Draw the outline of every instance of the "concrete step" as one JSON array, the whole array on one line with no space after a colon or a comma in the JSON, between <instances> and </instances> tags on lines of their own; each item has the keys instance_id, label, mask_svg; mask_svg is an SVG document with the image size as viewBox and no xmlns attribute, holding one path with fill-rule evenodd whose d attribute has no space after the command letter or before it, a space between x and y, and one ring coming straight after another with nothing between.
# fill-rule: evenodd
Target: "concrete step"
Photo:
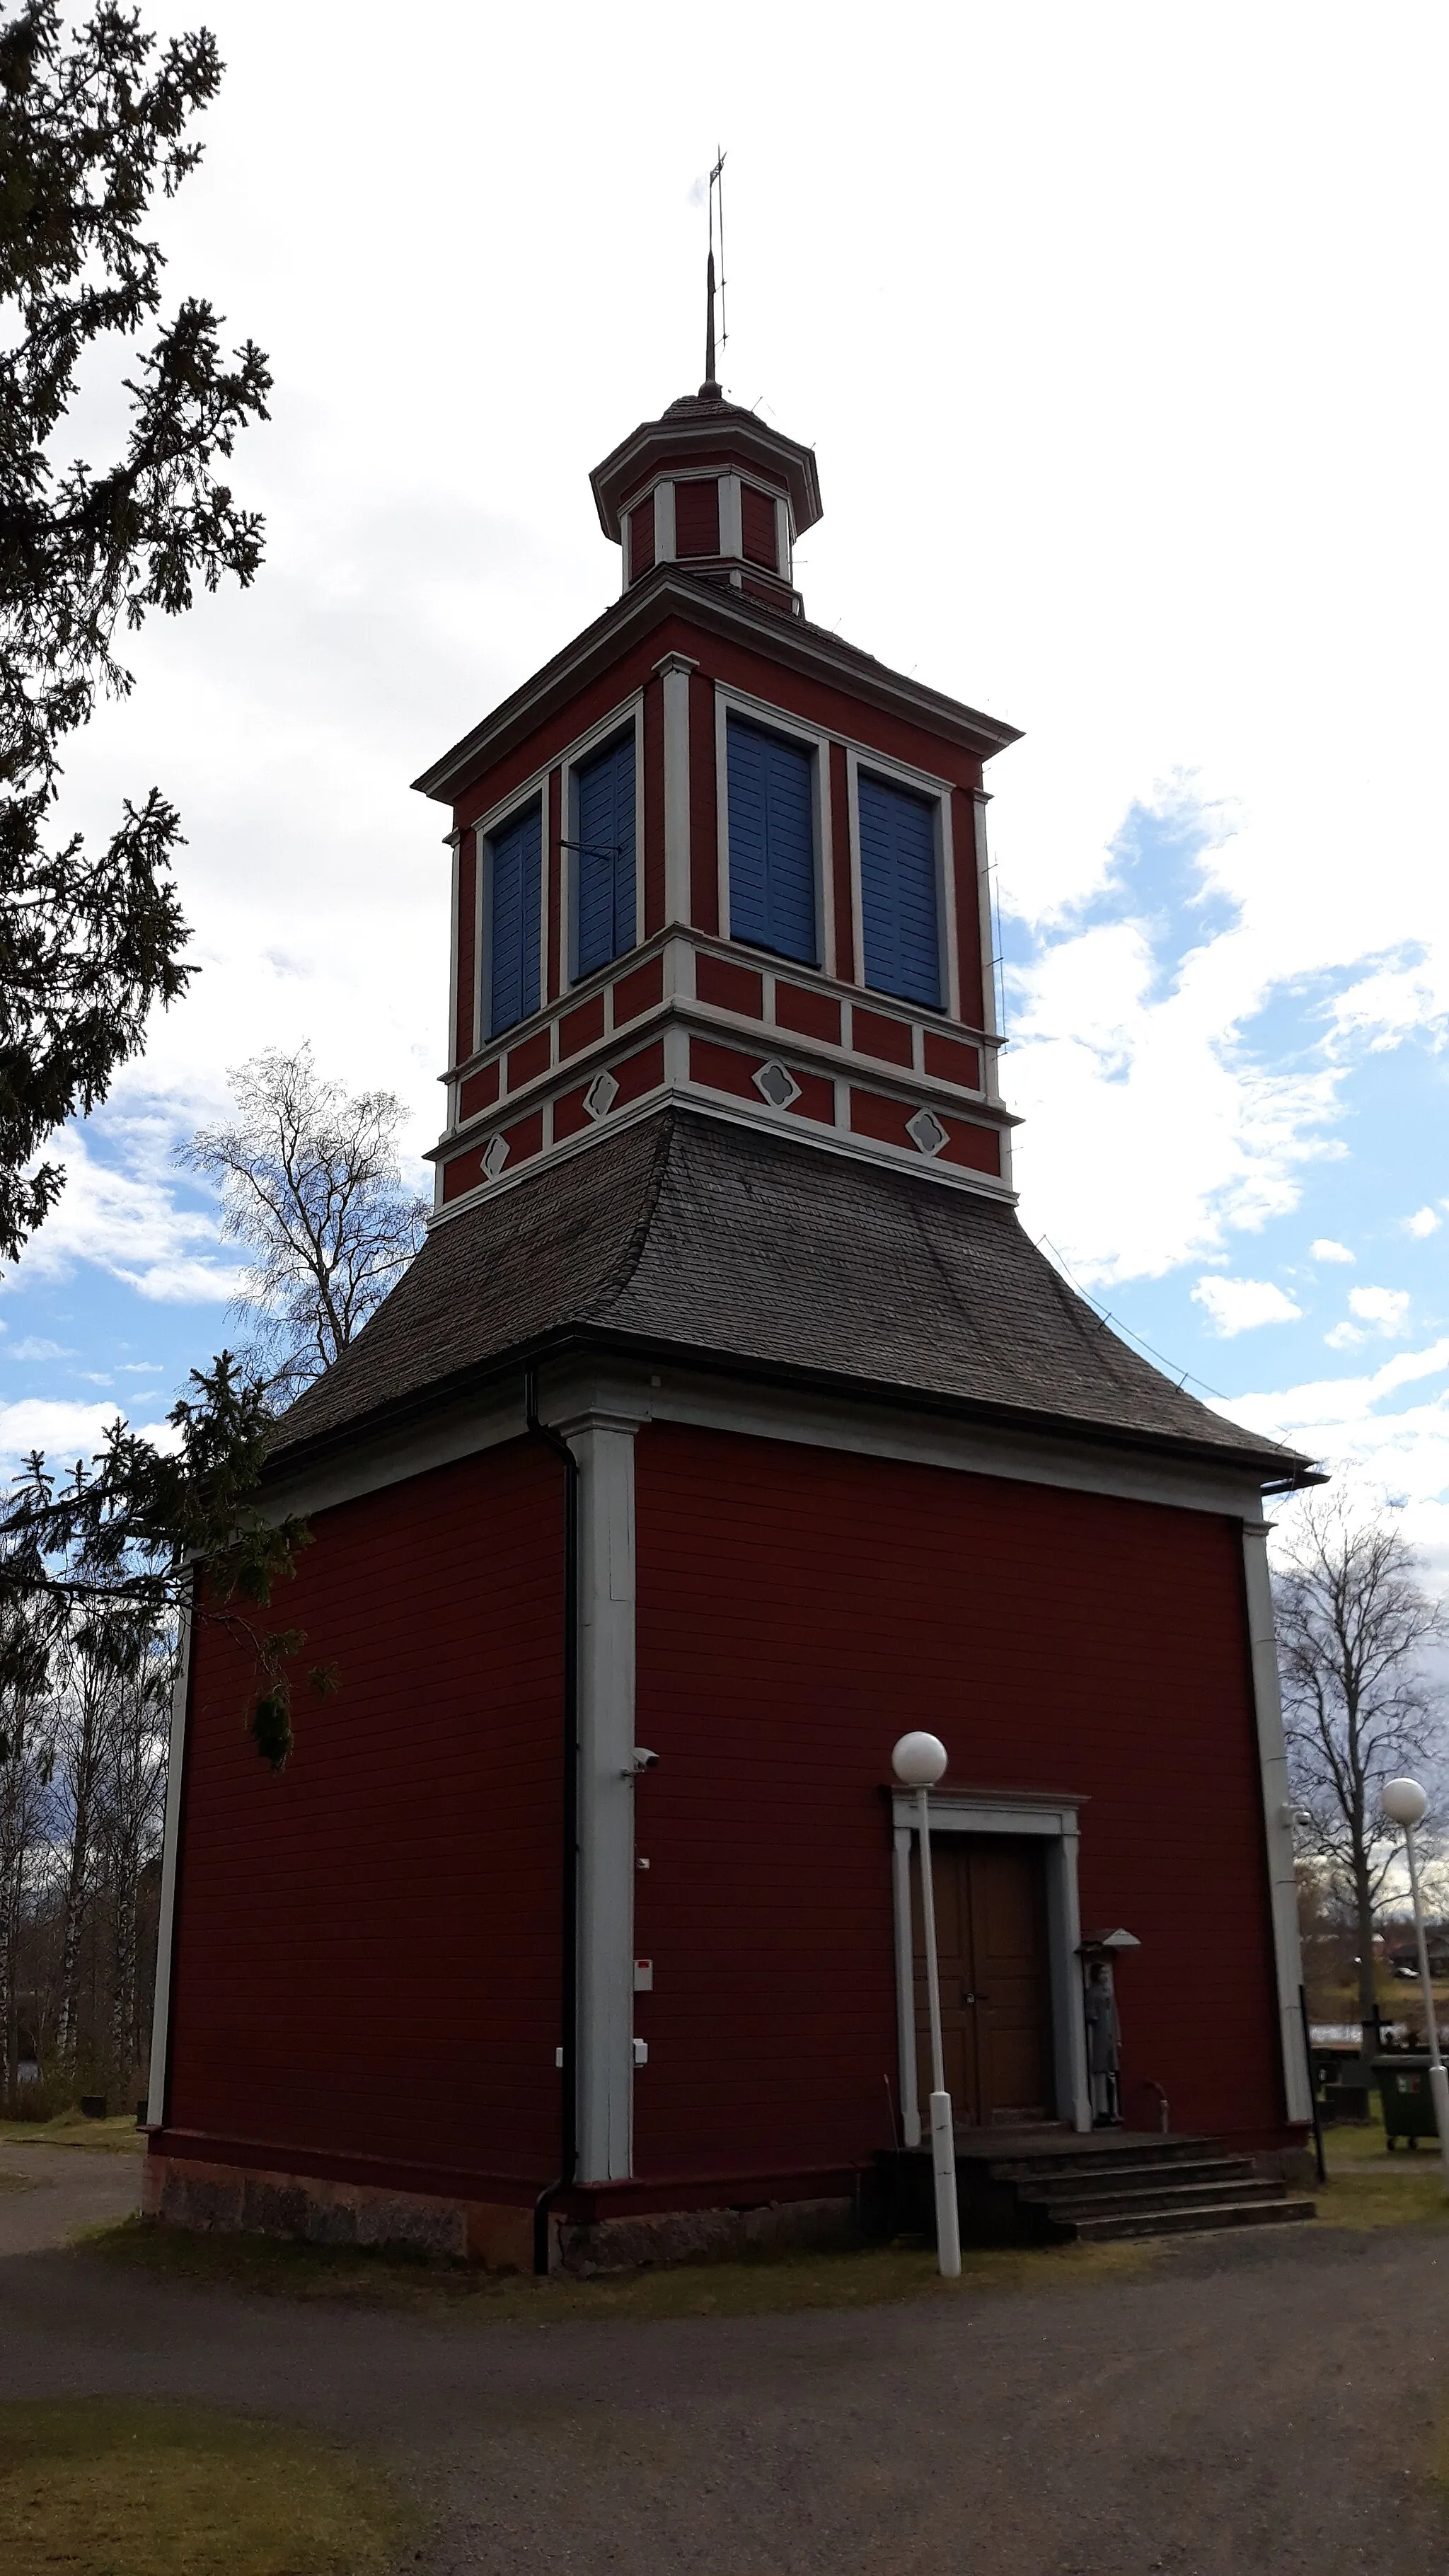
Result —
<instances>
[{"instance_id":1,"label":"concrete step","mask_svg":"<svg viewBox=\"0 0 1449 2576\"><path fill-rule=\"evenodd\" d=\"M1312 2199L1286 2196L1280 2199L1197 2203L1190 2200L1172 2208L1135 2216L1105 2215L1072 2222L1072 2237L1080 2242L1098 2242L1309 2221L1317 2212Z\"/></svg>"},{"instance_id":2,"label":"concrete step","mask_svg":"<svg viewBox=\"0 0 1449 2576\"><path fill-rule=\"evenodd\" d=\"M1061 2197L1106 2190L1164 2187L1175 2189L1198 2183L1250 2182L1256 2178L1252 2161L1246 2157L1220 2157L1189 2160L1167 2164L1136 2161L1100 2170L1085 2159L1058 2174L1013 2178L1020 2196L1034 2201L1054 2202Z\"/></svg>"},{"instance_id":3,"label":"concrete step","mask_svg":"<svg viewBox=\"0 0 1449 2576\"><path fill-rule=\"evenodd\" d=\"M1070 2149L1050 2154L1021 2153L988 2160L987 2169L992 2179L1014 2183L1084 2171L1113 2171L1125 2166L1147 2164L1151 2169L1206 2159L1219 2160L1223 2152L1220 2142L1210 2137L1169 2139L1149 2145L1139 2141L1129 2146L1102 2148L1084 2146L1074 2153Z\"/></svg>"},{"instance_id":4,"label":"concrete step","mask_svg":"<svg viewBox=\"0 0 1449 2576\"><path fill-rule=\"evenodd\" d=\"M1021 2207L1039 2210L1054 2226L1106 2215L1168 2213L1181 2206L1233 2205L1282 2200L1287 2196L1286 2185L1279 2179L1251 2177L1185 2185L1179 2190L1158 2186L1134 2191L1090 2190L1044 2202L1022 2195Z\"/></svg>"}]
</instances>

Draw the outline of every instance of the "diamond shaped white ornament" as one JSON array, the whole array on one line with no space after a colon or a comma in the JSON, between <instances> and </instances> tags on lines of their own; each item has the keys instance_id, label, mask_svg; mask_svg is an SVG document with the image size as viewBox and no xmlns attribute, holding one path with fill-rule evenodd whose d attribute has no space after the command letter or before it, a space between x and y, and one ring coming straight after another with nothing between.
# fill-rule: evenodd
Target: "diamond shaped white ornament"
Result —
<instances>
[{"instance_id":1,"label":"diamond shaped white ornament","mask_svg":"<svg viewBox=\"0 0 1449 2576\"><path fill-rule=\"evenodd\" d=\"M585 1094L584 1105L587 1112L593 1119L600 1120L608 1114L618 1096L619 1084L608 1070L603 1070L596 1076Z\"/></svg>"},{"instance_id":2,"label":"diamond shaped white ornament","mask_svg":"<svg viewBox=\"0 0 1449 2576\"><path fill-rule=\"evenodd\" d=\"M800 1096L801 1087L785 1066L777 1060L770 1060L754 1074L753 1081L762 1096L773 1109L781 1110L790 1105Z\"/></svg>"},{"instance_id":3,"label":"diamond shaped white ornament","mask_svg":"<svg viewBox=\"0 0 1449 2576\"><path fill-rule=\"evenodd\" d=\"M923 1107L917 1111L907 1123L907 1131L923 1154L933 1156L938 1155L948 1140L948 1130L930 1109Z\"/></svg>"},{"instance_id":4,"label":"diamond shaped white ornament","mask_svg":"<svg viewBox=\"0 0 1449 2576\"><path fill-rule=\"evenodd\" d=\"M491 1181L497 1178L509 1158L509 1145L502 1136L495 1135L485 1150L482 1159L482 1167L485 1177Z\"/></svg>"}]
</instances>

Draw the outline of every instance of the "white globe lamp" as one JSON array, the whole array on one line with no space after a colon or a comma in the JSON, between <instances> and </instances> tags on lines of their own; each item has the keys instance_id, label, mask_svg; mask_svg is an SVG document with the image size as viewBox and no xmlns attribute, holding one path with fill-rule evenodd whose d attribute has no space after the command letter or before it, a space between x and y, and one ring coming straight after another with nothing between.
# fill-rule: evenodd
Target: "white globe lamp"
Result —
<instances>
[{"instance_id":1,"label":"white globe lamp","mask_svg":"<svg viewBox=\"0 0 1449 2576\"><path fill-rule=\"evenodd\" d=\"M899 1738L893 1749L891 1766L902 1785L918 1792L927 1791L935 1786L944 1774L948 1764L947 1749L938 1737L926 1731L911 1731Z\"/></svg>"},{"instance_id":2,"label":"white globe lamp","mask_svg":"<svg viewBox=\"0 0 1449 2576\"><path fill-rule=\"evenodd\" d=\"M1416 1830L1426 1813L1428 1801L1424 1787L1410 1777L1389 1780L1380 1792L1383 1815L1403 1830L1413 1908L1430 2061L1429 2080L1439 2138L1446 2192L1449 2196L1449 2072L1445 2069L1439 2044L1436 2009L1431 1982L1415 1838Z\"/></svg>"},{"instance_id":3,"label":"white globe lamp","mask_svg":"<svg viewBox=\"0 0 1449 2576\"><path fill-rule=\"evenodd\" d=\"M1385 1783L1381 1796L1382 1811L1388 1819L1401 1827L1412 1829L1422 1821L1428 1803L1425 1789L1412 1778L1396 1778Z\"/></svg>"},{"instance_id":4,"label":"white globe lamp","mask_svg":"<svg viewBox=\"0 0 1449 2576\"><path fill-rule=\"evenodd\" d=\"M930 1845L929 1792L940 1780L948 1767L948 1752L940 1739L928 1731L918 1730L901 1735L893 1748L892 1765L896 1777L916 1798L933 2083L930 2099L930 2123L939 2272L945 2277L958 2277L961 2269L953 2109L945 2084L936 1931Z\"/></svg>"}]
</instances>

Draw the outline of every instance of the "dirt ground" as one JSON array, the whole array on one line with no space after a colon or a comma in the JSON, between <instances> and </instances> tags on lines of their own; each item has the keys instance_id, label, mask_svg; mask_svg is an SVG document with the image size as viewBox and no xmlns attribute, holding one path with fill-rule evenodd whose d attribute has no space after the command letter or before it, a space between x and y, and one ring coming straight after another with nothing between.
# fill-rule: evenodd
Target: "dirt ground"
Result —
<instances>
[{"instance_id":1,"label":"dirt ground","mask_svg":"<svg viewBox=\"0 0 1449 2576\"><path fill-rule=\"evenodd\" d=\"M1449 2562L1449 2507L1425 2474L1449 2399L1449 2234L1396 2227L1363 2233L1306 2227L1182 2243L1131 2277L993 2290L871 2309L652 2322L492 2323L250 2297L158 2281L57 2243L65 2228L119 2214L136 2196L130 2159L0 2146L0 2165L27 2174L35 2188L0 2195L0 2397L108 2393L183 2395L330 2431L386 2463L417 2504L418 2532L404 2562L418 2576L587 2576L617 2567L653 2576L1098 2576L1304 2576Z\"/></svg>"}]
</instances>

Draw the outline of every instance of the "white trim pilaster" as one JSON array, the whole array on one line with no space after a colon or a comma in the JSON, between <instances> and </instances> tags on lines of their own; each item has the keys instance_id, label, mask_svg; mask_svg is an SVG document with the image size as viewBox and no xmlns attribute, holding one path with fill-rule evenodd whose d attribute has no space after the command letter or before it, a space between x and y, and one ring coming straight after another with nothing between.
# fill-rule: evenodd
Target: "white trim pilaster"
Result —
<instances>
[{"instance_id":1,"label":"white trim pilaster","mask_svg":"<svg viewBox=\"0 0 1449 2576\"><path fill-rule=\"evenodd\" d=\"M157 2127L164 2121L169 2045L172 1965L184 1759L191 1659L192 1611L184 1605L179 1614L177 1668L172 1699L168 1754L168 1768L147 2110L148 2123Z\"/></svg>"},{"instance_id":2,"label":"white trim pilaster","mask_svg":"<svg viewBox=\"0 0 1449 2576\"><path fill-rule=\"evenodd\" d=\"M1272 1917L1285 2106L1290 2122L1307 2122L1313 2117L1304 2054L1299 1988L1302 1975L1289 1787L1267 1543L1268 1523L1244 1519L1243 1530L1245 1588Z\"/></svg>"},{"instance_id":3,"label":"white trim pilaster","mask_svg":"<svg viewBox=\"0 0 1449 2576\"><path fill-rule=\"evenodd\" d=\"M655 533L655 565L676 559L676 534L675 489L673 480L664 480L655 485L653 497Z\"/></svg>"},{"instance_id":4,"label":"white trim pilaster","mask_svg":"<svg viewBox=\"0 0 1449 2576\"><path fill-rule=\"evenodd\" d=\"M922 2134L918 2092L911 1898L911 1828L896 1823L893 1834L893 1885L895 1928L895 1961L898 2032L898 2076L903 2142L908 2150L920 2147Z\"/></svg>"},{"instance_id":5,"label":"white trim pilaster","mask_svg":"<svg viewBox=\"0 0 1449 2576\"><path fill-rule=\"evenodd\" d=\"M690 849L690 679L698 664L680 654L668 654L655 667L662 684L663 712L665 922L688 923L691 917Z\"/></svg>"},{"instance_id":6,"label":"white trim pilaster","mask_svg":"<svg viewBox=\"0 0 1449 2576\"><path fill-rule=\"evenodd\" d=\"M634 1420L591 1414L562 1426L579 1462L579 1866L578 2137L580 2181L597 2182L626 2178L632 2170L635 1658L635 1549Z\"/></svg>"},{"instance_id":7,"label":"white trim pilaster","mask_svg":"<svg viewBox=\"0 0 1449 2576\"><path fill-rule=\"evenodd\" d=\"M743 551L741 479L738 474L726 473L719 478L720 553L722 557L742 559Z\"/></svg>"}]
</instances>

